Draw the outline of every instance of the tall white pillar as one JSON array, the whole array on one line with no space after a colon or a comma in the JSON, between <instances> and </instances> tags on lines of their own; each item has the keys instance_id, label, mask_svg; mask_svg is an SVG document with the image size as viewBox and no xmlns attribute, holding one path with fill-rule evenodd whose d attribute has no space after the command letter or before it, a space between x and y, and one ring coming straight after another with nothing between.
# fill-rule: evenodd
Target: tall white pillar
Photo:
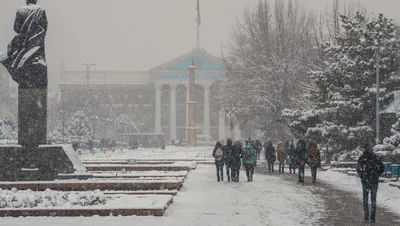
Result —
<instances>
[{"instance_id":1,"label":"tall white pillar","mask_svg":"<svg viewBox=\"0 0 400 226\"><path fill-rule=\"evenodd\" d=\"M176 91L177 85L175 84L170 84L171 106L170 104L170 140L176 140L177 138L176 113Z\"/></svg>"},{"instance_id":2,"label":"tall white pillar","mask_svg":"<svg viewBox=\"0 0 400 226\"><path fill-rule=\"evenodd\" d=\"M186 137L185 139L187 142L188 138L188 132L187 128L189 127L189 108L187 103L186 105L186 122L185 127L186 127L185 131ZM190 93L189 88L189 84L187 84L189 83L185 84L186 92L186 100L185 104L186 103L189 101Z\"/></svg>"},{"instance_id":3,"label":"tall white pillar","mask_svg":"<svg viewBox=\"0 0 400 226\"><path fill-rule=\"evenodd\" d=\"M222 107L219 111L219 140L222 141L220 140L225 140L226 136L225 135L225 112L223 108Z\"/></svg>"},{"instance_id":4,"label":"tall white pillar","mask_svg":"<svg viewBox=\"0 0 400 226\"><path fill-rule=\"evenodd\" d=\"M156 101L155 99L156 104L155 109L155 133L161 133L161 90L162 84L155 83L156 97Z\"/></svg>"},{"instance_id":5,"label":"tall white pillar","mask_svg":"<svg viewBox=\"0 0 400 226\"><path fill-rule=\"evenodd\" d=\"M234 140L237 141L235 140L240 140L241 138L241 131L238 125L236 125L234 129L234 137L235 135Z\"/></svg>"},{"instance_id":6,"label":"tall white pillar","mask_svg":"<svg viewBox=\"0 0 400 226\"><path fill-rule=\"evenodd\" d=\"M204 125L203 132L205 135L209 135L210 133L210 90L211 84L203 84L204 92L204 106L203 104L204 110Z\"/></svg>"}]
</instances>

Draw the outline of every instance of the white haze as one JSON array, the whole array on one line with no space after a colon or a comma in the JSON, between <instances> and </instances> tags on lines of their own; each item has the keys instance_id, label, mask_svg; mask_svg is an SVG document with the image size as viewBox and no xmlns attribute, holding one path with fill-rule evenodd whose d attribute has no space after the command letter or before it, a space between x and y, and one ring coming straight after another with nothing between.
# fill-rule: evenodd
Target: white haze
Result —
<instances>
[{"instance_id":1,"label":"white haze","mask_svg":"<svg viewBox=\"0 0 400 226\"><path fill-rule=\"evenodd\" d=\"M49 21L49 29L46 44L50 76L50 85L53 91L59 79L59 71L63 59L67 70L85 70L79 62L88 62L97 64L94 70L148 70L171 59L189 51L196 46L196 0L72 0L39 0L39 4L46 9ZM229 41L231 30L246 5L254 5L258 0L201 0L201 46L214 55L220 56L221 44ZM0 0L0 52L4 52L8 43L14 35L12 28L16 9L25 3L25 0ZM366 5L369 10L376 13L383 12L389 17L400 21L398 11L400 0L360 0L360 5ZM332 3L332 0L299 0L300 3L312 10L322 10Z\"/></svg>"}]
</instances>

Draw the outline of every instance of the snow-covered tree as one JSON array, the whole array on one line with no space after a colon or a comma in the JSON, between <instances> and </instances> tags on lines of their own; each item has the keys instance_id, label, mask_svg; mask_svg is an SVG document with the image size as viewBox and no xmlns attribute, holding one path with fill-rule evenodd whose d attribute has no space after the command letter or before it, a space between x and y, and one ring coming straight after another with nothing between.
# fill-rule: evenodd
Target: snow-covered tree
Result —
<instances>
[{"instance_id":1,"label":"snow-covered tree","mask_svg":"<svg viewBox=\"0 0 400 226\"><path fill-rule=\"evenodd\" d=\"M341 20L342 27L340 33L336 35L336 42L327 43L325 49L327 56L326 69L312 72L316 88L311 93L310 98L315 104L312 110L301 113L297 119L291 121L289 125L294 125L303 118L317 118L315 126L310 126L305 134L310 137L317 137L323 144L333 146L333 152L348 152L356 149L358 145L364 144L365 140L373 136L375 124L375 105L377 88L376 83L376 71L379 64L380 72L380 108L387 106L393 99L393 93L400 84L398 73L400 58L398 41L396 37L394 22L381 15L368 23L364 16L359 13L352 18L342 15ZM381 57L378 65L377 63L377 53Z\"/></svg>"},{"instance_id":2,"label":"snow-covered tree","mask_svg":"<svg viewBox=\"0 0 400 226\"><path fill-rule=\"evenodd\" d=\"M116 122L117 130L120 132L124 133L128 133L137 132L137 125L133 115L131 114L122 114L114 121Z\"/></svg>"},{"instance_id":3,"label":"snow-covered tree","mask_svg":"<svg viewBox=\"0 0 400 226\"><path fill-rule=\"evenodd\" d=\"M310 86L310 80L307 73L312 67L316 55L313 46L315 45L312 32L313 16L296 2L291 1L287 2L277 0L273 5L266 1L260 1L254 10L245 9L243 21L239 22L233 32L232 42L227 48L227 55L224 59L228 69L228 80L220 84L221 102L225 107L235 107L235 121L244 127L257 118L257 126L265 131L277 133L271 135L282 138L286 135L285 125L280 121L281 111L286 107L293 105L301 105L306 100L303 95Z\"/></svg>"},{"instance_id":4,"label":"snow-covered tree","mask_svg":"<svg viewBox=\"0 0 400 226\"><path fill-rule=\"evenodd\" d=\"M9 115L8 115L3 119L5 120L0 120L0 140L16 140L17 138L17 125L13 117Z\"/></svg>"},{"instance_id":5,"label":"snow-covered tree","mask_svg":"<svg viewBox=\"0 0 400 226\"><path fill-rule=\"evenodd\" d=\"M395 147L400 148L400 115L398 114L397 116L398 120L394 125L393 123L391 130L392 136L385 138L383 143L385 144L392 145Z\"/></svg>"},{"instance_id":6,"label":"snow-covered tree","mask_svg":"<svg viewBox=\"0 0 400 226\"><path fill-rule=\"evenodd\" d=\"M71 138L72 137L76 137L84 141L88 141L88 140L92 139L92 125L90 119L86 116L84 111L80 110L81 111L78 111L74 114L66 121L65 126L65 132L64 136L67 137ZM59 130L63 130L59 126ZM62 131L58 132L62 133Z\"/></svg>"}]
</instances>

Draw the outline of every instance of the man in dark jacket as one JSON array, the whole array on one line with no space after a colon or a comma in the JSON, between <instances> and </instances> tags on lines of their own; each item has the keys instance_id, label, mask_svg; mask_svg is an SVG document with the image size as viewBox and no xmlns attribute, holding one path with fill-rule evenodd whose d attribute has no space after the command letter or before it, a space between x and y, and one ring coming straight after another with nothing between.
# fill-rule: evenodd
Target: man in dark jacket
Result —
<instances>
[{"instance_id":1,"label":"man in dark jacket","mask_svg":"<svg viewBox=\"0 0 400 226\"><path fill-rule=\"evenodd\" d=\"M242 153L242 144L240 141L236 141L233 146L232 157L232 181L237 182L239 182L239 175L241 163Z\"/></svg>"},{"instance_id":2,"label":"man in dark jacket","mask_svg":"<svg viewBox=\"0 0 400 226\"><path fill-rule=\"evenodd\" d=\"M226 165L226 170L228 181L229 183L231 179L231 175L230 172L233 174L233 169L232 165L233 161L232 157L233 147L233 143L231 139L227 139L227 143L223 148L224 157L224 161ZM232 176L233 179L233 175Z\"/></svg>"},{"instance_id":3,"label":"man in dark jacket","mask_svg":"<svg viewBox=\"0 0 400 226\"><path fill-rule=\"evenodd\" d=\"M213 154L211 155L215 158L215 162L217 174L217 181L223 181L223 168L224 164L223 153L223 145L218 141L215 146L213 150Z\"/></svg>"},{"instance_id":4,"label":"man in dark jacket","mask_svg":"<svg viewBox=\"0 0 400 226\"><path fill-rule=\"evenodd\" d=\"M357 164L357 172L360 177L362 182L363 194L364 220L368 221L375 222L376 210L376 199L378 187L379 180L379 176L383 173L385 168L382 162L375 153L373 153L371 142L367 142L365 146L364 145L365 151L360 157ZM371 193L371 213L369 213L368 200L369 193Z\"/></svg>"},{"instance_id":5,"label":"man in dark jacket","mask_svg":"<svg viewBox=\"0 0 400 226\"><path fill-rule=\"evenodd\" d=\"M262 145L261 141L257 139L255 142L255 147L257 154L257 160L260 160L261 153L262 149Z\"/></svg>"},{"instance_id":6,"label":"man in dark jacket","mask_svg":"<svg viewBox=\"0 0 400 226\"><path fill-rule=\"evenodd\" d=\"M298 182L304 183L305 169L305 165L307 164L308 160L308 152L306 148L307 144L305 140L301 139L300 139L297 144L296 153L296 164L299 170L298 169L299 176L299 180Z\"/></svg>"}]
</instances>

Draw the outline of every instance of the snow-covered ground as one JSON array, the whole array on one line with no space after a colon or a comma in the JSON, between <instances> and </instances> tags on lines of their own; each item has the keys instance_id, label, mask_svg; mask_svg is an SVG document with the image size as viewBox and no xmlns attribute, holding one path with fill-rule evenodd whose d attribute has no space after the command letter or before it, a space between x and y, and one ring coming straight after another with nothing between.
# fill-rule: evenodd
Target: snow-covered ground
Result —
<instances>
[{"instance_id":1,"label":"snow-covered ground","mask_svg":"<svg viewBox=\"0 0 400 226\"><path fill-rule=\"evenodd\" d=\"M352 193L362 201L362 186L360 178L329 170L324 172L318 171L318 179L322 181L326 182L334 186L339 189L347 191ZM380 183L379 185L377 197L377 205L382 207L386 207L390 211L400 215L400 189L392 187L387 183Z\"/></svg>"},{"instance_id":2,"label":"snow-covered ground","mask_svg":"<svg viewBox=\"0 0 400 226\"><path fill-rule=\"evenodd\" d=\"M213 147L183 147L167 146L165 151L158 148L147 148L143 149L131 150L124 149L123 151L117 150L113 153L110 149L104 153L102 152L97 152L94 154L85 154L81 156L81 160L86 160L101 159L105 160L136 159L148 159L157 160L180 159L188 159L207 160L211 160L213 159L212 155Z\"/></svg>"},{"instance_id":3,"label":"snow-covered ground","mask_svg":"<svg viewBox=\"0 0 400 226\"><path fill-rule=\"evenodd\" d=\"M255 175L252 183L245 182L245 174L241 172L241 183L216 182L215 166L209 165L199 165L196 170L190 172L183 188L174 199L172 204L163 217L111 217L71 218L45 218L41 217L15 218L1 218L1 225L23 226L27 225L36 226L107 226L111 225L118 226L125 226L129 225L142 226L154 225L167 226L229 226L250 225L254 226L277 225L317 225L317 220L321 217L320 212L323 207L323 203L320 197L313 195L307 189L303 189L301 185L293 184L280 178L263 175Z\"/></svg>"}]
</instances>

